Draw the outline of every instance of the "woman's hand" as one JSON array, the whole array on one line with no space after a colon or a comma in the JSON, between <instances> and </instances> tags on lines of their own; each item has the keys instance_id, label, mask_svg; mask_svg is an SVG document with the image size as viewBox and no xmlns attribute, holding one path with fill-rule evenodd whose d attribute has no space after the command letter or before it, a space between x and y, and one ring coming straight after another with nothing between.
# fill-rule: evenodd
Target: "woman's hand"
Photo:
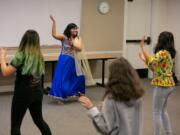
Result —
<instances>
[{"instance_id":1,"label":"woman's hand","mask_svg":"<svg viewBox=\"0 0 180 135\"><path fill-rule=\"evenodd\" d=\"M8 49L1 48L0 51L0 63L2 74L3 76L7 76L15 72L16 70L16 68L10 65L5 64L7 63L6 60L6 50Z\"/></svg>"},{"instance_id":2,"label":"woman's hand","mask_svg":"<svg viewBox=\"0 0 180 135\"><path fill-rule=\"evenodd\" d=\"M51 14L50 16L50 20L51 18L52 22L55 22L55 20L53 16Z\"/></svg>"},{"instance_id":3,"label":"woman's hand","mask_svg":"<svg viewBox=\"0 0 180 135\"><path fill-rule=\"evenodd\" d=\"M79 99L80 103L87 109L91 109L93 106L93 104L90 99L85 96L80 96Z\"/></svg>"},{"instance_id":4,"label":"woman's hand","mask_svg":"<svg viewBox=\"0 0 180 135\"><path fill-rule=\"evenodd\" d=\"M7 49L2 48L1 47L0 52L1 59L4 59L6 57L6 53Z\"/></svg>"},{"instance_id":5,"label":"woman's hand","mask_svg":"<svg viewBox=\"0 0 180 135\"><path fill-rule=\"evenodd\" d=\"M81 51L82 49L82 42L80 38L77 37L72 39L72 43L74 47L77 51Z\"/></svg>"},{"instance_id":6,"label":"woman's hand","mask_svg":"<svg viewBox=\"0 0 180 135\"><path fill-rule=\"evenodd\" d=\"M70 40L73 45L77 45L79 42L79 40L76 36L75 38L71 38L71 40Z\"/></svg>"}]
</instances>

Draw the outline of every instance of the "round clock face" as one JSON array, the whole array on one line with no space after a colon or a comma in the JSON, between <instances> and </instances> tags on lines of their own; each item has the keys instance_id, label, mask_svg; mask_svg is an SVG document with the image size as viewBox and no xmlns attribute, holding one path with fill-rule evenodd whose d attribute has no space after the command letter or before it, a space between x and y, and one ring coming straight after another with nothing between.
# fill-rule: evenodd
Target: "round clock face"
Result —
<instances>
[{"instance_id":1,"label":"round clock face","mask_svg":"<svg viewBox=\"0 0 180 135\"><path fill-rule=\"evenodd\" d=\"M99 3L98 7L98 11L102 14L107 14L109 12L110 8L109 3L105 1L103 1Z\"/></svg>"}]
</instances>

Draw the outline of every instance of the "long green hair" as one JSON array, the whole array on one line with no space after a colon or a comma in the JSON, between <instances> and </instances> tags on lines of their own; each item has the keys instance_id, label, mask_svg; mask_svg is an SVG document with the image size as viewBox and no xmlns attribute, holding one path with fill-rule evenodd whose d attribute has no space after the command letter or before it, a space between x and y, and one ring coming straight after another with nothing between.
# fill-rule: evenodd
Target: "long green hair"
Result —
<instances>
[{"instance_id":1,"label":"long green hair","mask_svg":"<svg viewBox=\"0 0 180 135\"><path fill-rule=\"evenodd\" d=\"M40 41L39 34L34 30L27 30L23 36L20 43L18 51L18 53L22 55L23 63L24 64L22 68L22 74L25 75L40 75L44 74L44 62L42 54L40 48Z\"/></svg>"}]
</instances>

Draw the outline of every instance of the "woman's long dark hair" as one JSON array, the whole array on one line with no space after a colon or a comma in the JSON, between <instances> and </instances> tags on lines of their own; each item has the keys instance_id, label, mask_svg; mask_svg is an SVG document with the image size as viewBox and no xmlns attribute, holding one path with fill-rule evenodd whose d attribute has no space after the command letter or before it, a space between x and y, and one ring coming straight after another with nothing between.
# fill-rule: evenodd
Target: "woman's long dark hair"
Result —
<instances>
[{"instance_id":1,"label":"woman's long dark hair","mask_svg":"<svg viewBox=\"0 0 180 135\"><path fill-rule=\"evenodd\" d=\"M69 23L64 31L64 35L66 35L69 39L71 35L71 29L74 28L78 28L76 24L72 23L70 23L70 25Z\"/></svg>"},{"instance_id":2,"label":"woman's long dark hair","mask_svg":"<svg viewBox=\"0 0 180 135\"><path fill-rule=\"evenodd\" d=\"M144 92L144 90L141 84L140 78L139 77L136 71L132 66L125 58L121 57L121 58L116 60L112 62L109 68L109 79L107 85L106 91L104 97L108 96L109 98L113 98L114 100L123 101L128 101L132 99L137 99L143 96Z\"/></svg>"},{"instance_id":3,"label":"woman's long dark hair","mask_svg":"<svg viewBox=\"0 0 180 135\"><path fill-rule=\"evenodd\" d=\"M170 52L172 58L175 58L176 52L174 42L174 37L172 33L170 32L165 31L161 33L160 34L158 38L158 41L155 47L155 53L156 53L161 50L165 50L169 51L169 54Z\"/></svg>"}]
</instances>

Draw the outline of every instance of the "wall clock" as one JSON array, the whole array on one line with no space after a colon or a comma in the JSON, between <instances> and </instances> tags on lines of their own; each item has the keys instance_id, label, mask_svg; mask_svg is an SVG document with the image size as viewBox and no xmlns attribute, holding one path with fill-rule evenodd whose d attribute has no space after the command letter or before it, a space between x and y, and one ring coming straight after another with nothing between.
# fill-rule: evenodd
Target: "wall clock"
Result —
<instances>
[{"instance_id":1,"label":"wall clock","mask_svg":"<svg viewBox=\"0 0 180 135\"><path fill-rule=\"evenodd\" d=\"M108 2L106 1L101 1L98 5L98 10L100 14L104 14L104 15L108 13L110 10L110 6Z\"/></svg>"}]
</instances>

